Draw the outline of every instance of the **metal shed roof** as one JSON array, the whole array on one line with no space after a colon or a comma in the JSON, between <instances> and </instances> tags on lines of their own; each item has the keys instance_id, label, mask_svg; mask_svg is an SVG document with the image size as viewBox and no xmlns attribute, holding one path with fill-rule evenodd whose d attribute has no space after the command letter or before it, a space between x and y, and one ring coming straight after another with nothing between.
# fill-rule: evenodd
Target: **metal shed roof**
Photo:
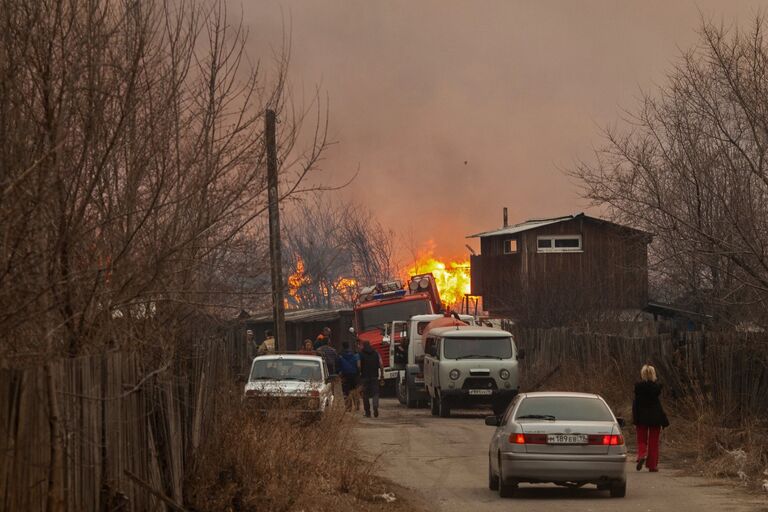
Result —
<instances>
[{"instance_id":1,"label":"metal shed roof","mask_svg":"<svg viewBox=\"0 0 768 512\"><path fill-rule=\"evenodd\" d=\"M574 219L584 213L578 213L578 214L548 219L534 219L503 228L491 231L479 233L467 236L467 238L483 237L488 236L514 234L544 226Z\"/></svg>"},{"instance_id":2,"label":"metal shed roof","mask_svg":"<svg viewBox=\"0 0 768 512\"><path fill-rule=\"evenodd\" d=\"M289 310L285 312L285 318L286 322L302 323L305 322L317 322L333 320L338 318L344 313L351 313L353 309L344 308L340 309L311 309ZM246 320L253 322L267 321L272 321L274 313L270 310L256 313Z\"/></svg>"},{"instance_id":3,"label":"metal shed roof","mask_svg":"<svg viewBox=\"0 0 768 512\"><path fill-rule=\"evenodd\" d=\"M509 235L527 231L550 225L572 220L580 217L584 217L593 221L616 226L622 229L647 235L650 235L642 231L605 220L587 216L582 212L574 214L560 217L545 219L533 219L517 224L499 229L490 231L473 234L465 238L480 238L490 236Z\"/></svg>"}]
</instances>

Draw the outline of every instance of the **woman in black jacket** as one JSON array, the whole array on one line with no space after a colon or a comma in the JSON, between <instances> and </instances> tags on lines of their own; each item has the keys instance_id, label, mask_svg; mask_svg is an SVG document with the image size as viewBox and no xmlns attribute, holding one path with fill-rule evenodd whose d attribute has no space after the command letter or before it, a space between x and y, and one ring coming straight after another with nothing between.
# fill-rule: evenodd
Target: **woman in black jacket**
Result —
<instances>
[{"instance_id":1,"label":"woman in black jacket","mask_svg":"<svg viewBox=\"0 0 768 512\"><path fill-rule=\"evenodd\" d=\"M657 381L656 372L653 366L646 364L641 369L641 381L635 384L635 397L633 403L633 417L637 435L637 460L636 469L640 471L646 462L650 472L658 472L659 446L660 430L670 425L660 401L662 387Z\"/></svg>"}]
</instances>

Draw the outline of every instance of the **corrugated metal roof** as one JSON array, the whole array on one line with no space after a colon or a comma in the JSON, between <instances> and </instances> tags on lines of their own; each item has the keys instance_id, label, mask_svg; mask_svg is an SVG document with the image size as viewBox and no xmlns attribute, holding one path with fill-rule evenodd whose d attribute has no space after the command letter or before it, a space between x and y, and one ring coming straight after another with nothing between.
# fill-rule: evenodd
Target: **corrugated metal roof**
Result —
<instances>
[{"instance_id":1,"label":"corrugated metal roof","mask_svg":"<svg viewBox=\"0 0 768 512\"><path fill-rule=\"evenodd\" d=\"M491 231L479 233L467 236L469 238L514 234L549 225L571 220L583 215L583 213L579 213L561 217L546 219L533 219L514 225Z\"/></svg>"},{"instance_id":2,"label":"corrugated metal roof","mask_svg":"<svg viewBox=\"0 0 768 512\"><path fill-rule=\"evenodd\" d=\"M327 321L336 319L340 317L342 313L351 313L352 309L347 308L333 309L318 309L309 309L289 310L285 312L285 316L286 322L292 322L299 323L308 322ZM263 321L271 321L273 313L270 310L255 313L250 317L245 320L258 322Z\"/></svg>"}]
</instances>

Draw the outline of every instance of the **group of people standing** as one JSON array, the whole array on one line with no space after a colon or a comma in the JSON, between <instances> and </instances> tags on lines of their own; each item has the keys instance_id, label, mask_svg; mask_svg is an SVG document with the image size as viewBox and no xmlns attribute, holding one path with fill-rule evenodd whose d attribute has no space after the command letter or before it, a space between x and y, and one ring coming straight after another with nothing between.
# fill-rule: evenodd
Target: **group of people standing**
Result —
<instances>
[{"instance_id":1,"label":"group of people standing","mask_svg":"<svg viewBox=\"0 0 768 512\"><path fill-rule=\"evenodd\" d=\"M318 335L314 342L310 339L304 340L303 346L299 353L310 355L319 355L324 359L330 375L341 379L341 386L347 411L360 409L360 399L361 393L365 417L378 417L379 413L380 379L383 379L383 364L379 353L371 347L369 342L364 342L359 352L353 350L349 342L342 342L342 350L339 354L332 346L330 336L332 331L326 326L322 333Z\"/></svg>"}]
</instances>

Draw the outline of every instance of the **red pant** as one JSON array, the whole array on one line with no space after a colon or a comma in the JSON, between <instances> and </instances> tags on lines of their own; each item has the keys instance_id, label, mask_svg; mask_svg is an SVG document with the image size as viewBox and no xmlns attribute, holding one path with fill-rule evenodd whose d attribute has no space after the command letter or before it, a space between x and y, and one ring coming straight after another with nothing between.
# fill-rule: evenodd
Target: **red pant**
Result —
<instances>
[{"instance_id":1,"label":"red pant","mask_svg":"<svg viewBox=\"0 0 768 512\"><path fill-rule=\"evenodd\" d=\"M656 469L658 464L659 454L659 440L661 431L661 427L655 426L636 425L637 441L637 453L638 459L645 458L647 466L649 470Z\"/></svg>"}]
</instances>

